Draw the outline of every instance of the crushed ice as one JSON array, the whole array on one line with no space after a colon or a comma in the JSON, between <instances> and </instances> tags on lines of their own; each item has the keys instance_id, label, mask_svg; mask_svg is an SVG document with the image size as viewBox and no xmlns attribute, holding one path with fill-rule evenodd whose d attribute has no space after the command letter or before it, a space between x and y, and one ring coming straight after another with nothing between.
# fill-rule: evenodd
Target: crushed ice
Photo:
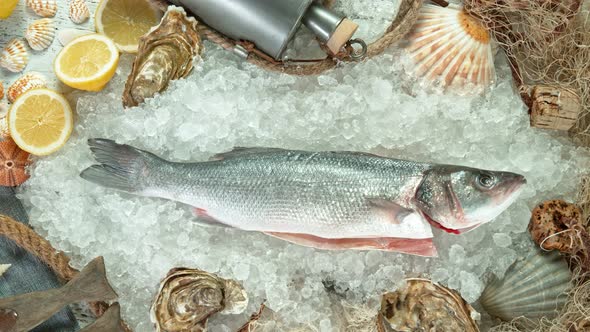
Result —
<instances>
[{"instance_id":1,"label":"crushed ice","mask_svg":"<svg viewBox=\"0 0 590 332\"><path fill-rule=\"evenodd\" d=\"M170 268L177 266L195 267L242 281L252 300L247 312L239 317L219 318L213 322L213 331L236 330L265 298L267 305L293 324L308 324L321 331L338 330L340 317L330 302L335 297L356 305L377 304L379 293L397 288L405 277L426 276L458 290L470 302L476 301L490 274L502 275L510 264L530 246L525 233L530 209L536 202L551 198L571 198L580 173L590 160L588 151L572 146L568 140L553 133L530 128L526 111L514 90L507 65L499 58L498 83L482 97L427 94L407 76L398 51L390 50L385 55L354 65L348 64L317 77L296 77L266 72L207 42L204 61L187 79L175 82L168 91L137 108L122 110L120 95L132 60L124 57L117 74L107 89L97 94L81 93L69 97L78 100L75 133L65 147L55 155L37 160L31 170L32 177L21 190L34 227L58 248L70 254L79 267L97 255L104 255L112 283L119 293L125 319L138 331L150 331L148 311L159 281ZM300 247L260 234L197 225L189 207L169 201L133 196L98 187L79 178L78 173L92 163L85 139L90 137L111 138L143 148L175 161L198 161L236 146L264 146L319 150L356 150L415 160L458 164L525 174L529 183L519 200L493 222L462 236L436 233L436 241L441 257L435 260L393 253L354 251L330 252ZM388 23L394 9L389 1L361 1L369 6L342 5L342 9L362 20L362 35L375 37ZM292 44L305 46L309 39L304 33Z\"/></svg>"}]
</instances>

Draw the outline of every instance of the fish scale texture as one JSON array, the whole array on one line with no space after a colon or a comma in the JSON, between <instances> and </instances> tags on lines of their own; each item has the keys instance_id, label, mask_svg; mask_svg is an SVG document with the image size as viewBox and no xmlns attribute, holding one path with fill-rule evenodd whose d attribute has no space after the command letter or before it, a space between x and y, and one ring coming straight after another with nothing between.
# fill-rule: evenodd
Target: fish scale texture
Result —
<instances>
[{"instance_id":1,"label":"fish scale texture","mask_svg":"<svg viewBox=\"0 0 590 332\"><path fill-rule=\"evenodd\" d=\"M508 65L498 57L498 82L482 96L427 93L422 82L414 82L405 69L409 62L394 47L379 57L356 64L346 64L321 76L295 77L262 71L207 42L204 61L188 78L172 84L169 90L138 108L123 111L120 98L132 59L123 56L118 73L105 90L97 94L77 93L77 119L74 135L61 151L36 161L31 168L32 177L19 191L29 211L32 225L58 248L73 256L78 267L98 255L104 255L109 277L120 297L123 316L138 331L152 331L148 311L159 281L174 266L195 267L242 281L252 301L243 315L216 317L211 323L211 331L235 331L263 300L293 327L309 324L320 331L343 331L340 301L376 309L381 291L396 289L407 276L426 276L458 290L470 302L476 301L489 274L502 275L515 258L531 249L526 232L531 207L550 196L572 199L581 173L589 168L589 151L574 146L558 133L530 128L528 115L513 87ZM178 162L201 161L237 146L265 146L304 150L341 150L370 152L403 159L512 171L527 176L528 184L517 201L494 221L460 236L434 230L440 258L433 259L373 251L331 252L300 247L259 233L197 225L190 207L162 199L139 197L102 188L79 178L79 172L94 163L86 142L89 137L112 138ZM362 23L363 33L376 37L391 18L392 1L342 1L341 9ZM300 50L313 43L310 35L302 35L292 44Z\"/></svg>"}]
</instances>

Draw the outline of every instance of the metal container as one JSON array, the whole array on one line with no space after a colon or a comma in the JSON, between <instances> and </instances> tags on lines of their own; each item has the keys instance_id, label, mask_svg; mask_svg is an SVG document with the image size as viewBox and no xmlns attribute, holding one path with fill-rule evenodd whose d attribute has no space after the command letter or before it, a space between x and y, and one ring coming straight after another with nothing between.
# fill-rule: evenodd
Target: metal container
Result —
<instances>
[{"instance_id":1,"label":"metal container","mask_svg":"<svg viewBox=\"0 0 590 332\"><path fill-rule=\"evenodd\" d=\"M257 48L279 61L288 44L300 26L302 22L315 33L322 42L328 41L345 17L332 12L313 0L169 0L171 3L185 7L206 24L234 40L253 42ZM341 46L336 41L336 45L330 48L335 49ZM345 34L344 39L351 37Z\"/></svg>"}]
</instances>

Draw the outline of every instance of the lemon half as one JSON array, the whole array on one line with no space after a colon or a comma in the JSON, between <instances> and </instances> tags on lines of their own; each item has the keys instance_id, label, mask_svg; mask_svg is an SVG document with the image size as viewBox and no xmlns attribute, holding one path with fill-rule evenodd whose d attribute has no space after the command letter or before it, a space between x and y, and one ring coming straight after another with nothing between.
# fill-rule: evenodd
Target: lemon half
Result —
<instances>
[{"instance_id":1,"label":"lemon half","mask_svg":"<svg viewBox=\"0 0 590 332\"><path fill-rule=\"evenodd\" d=\"M117 48L113 42L108 38L99 34L89 34L77 38L67 44L57 56L54 63L54 70L57 76L62 82L71 87L82 90L91 91L100 91L108 83L115 73L119 59L119 53Z\"/></svg>"},{"instance_id":2,"label":"lemon half","mask_svg":"<svg viewBox=\"0 0 590 332\"><path fill-rule=\"evenodd\" d=\"M73 113L66 99L60 94L54 91L47 89L35 89L27 92L18 98L11 107L8 113L8 124L10 135L17 145L22 149L34 155L48 155L60 149L67 141L71 134L73 126Z\"/></svg>"},{"instance_id":3,"label":"lemon half","mask_svg":"<svg viewBox=\"0 0 590 332\"><path fill-rule=\"evenodd\" d=\"M97 7L95 15L95 26L97 32L103 34L112 39L120 50L125 53L136 53L138 48L139 38L148 32L151 28L159 23L160 15L159 11L152 7L149 0L102 0Z\"/></svg>"}]
</instances>

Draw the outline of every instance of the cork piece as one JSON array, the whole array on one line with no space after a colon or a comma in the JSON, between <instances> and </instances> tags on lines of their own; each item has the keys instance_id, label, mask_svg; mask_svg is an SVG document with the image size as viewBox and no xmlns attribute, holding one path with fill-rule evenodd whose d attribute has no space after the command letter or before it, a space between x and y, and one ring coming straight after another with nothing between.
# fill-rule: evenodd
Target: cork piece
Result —
<instances>
[{"instance_id":1,"label":"cork piece","mask_svg":"<svg viewBox=\"0 0 590 332\"><path fill-rule=\"evenodd\" d=\"M357 24L350 20L345 18L338 26L330 38L327 42L326 45L333 54L339 53L341 48L350 40L358 28L358 24Z\"/></svg>"},{"instance_id":2,"label":"cork piece","mask_svg":"<svg viewBox=\"0 0 590 332\"><path fill-rule=\"evenodd\" d=\"M561 88L548 86L535 86L532 92L531 101L532 101L530 118L531 126L539 128L559 130L569 130L577 121L581 108L581 104L580 97L573 91Z\"/></svg>"}]
</instances>

